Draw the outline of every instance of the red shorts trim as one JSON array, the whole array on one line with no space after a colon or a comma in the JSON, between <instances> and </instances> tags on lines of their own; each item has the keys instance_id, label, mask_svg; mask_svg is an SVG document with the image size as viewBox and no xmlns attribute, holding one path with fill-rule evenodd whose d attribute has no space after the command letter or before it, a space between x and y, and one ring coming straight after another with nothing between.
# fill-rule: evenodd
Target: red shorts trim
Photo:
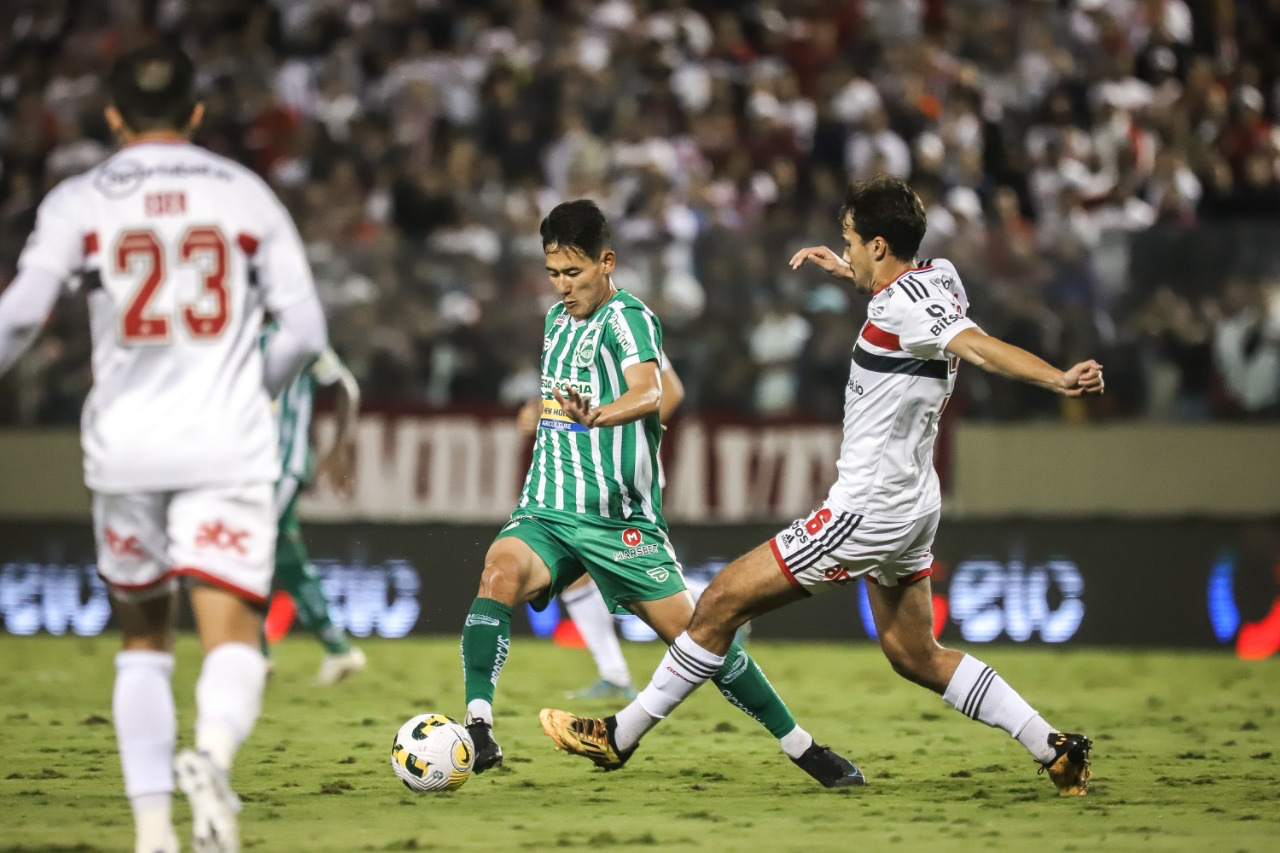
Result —
<instances>
[{"instance_id":1,"label":"red shorts trim","mask_svg":"<svg viewBox=\"0 0 1280 853\"><path fill-rule=\"evenodd\" d=\"M125 584L112 581L103 574L101 570L97 570L98 575L101 579L109 588L131 593L146 590L157 586L173 578L175 573L172 571L166 572L156 579L145 583L137 584Z\"/></svg>"},{"instance_id":2,"label":"red shorts trim","mask_svg":"<svg viewBox=\"0 0 1280 853\"><path fill-rule=\"evenodd\" d=\"M171 574L189 577L230 592L256 605L265 605L268 600L264 597L204 571L191 567L179 567L172 570Z\"/></svg>"},{"instance_id":3,"label":"red shorts trim","mask_svg":"<svg viewBox=\"0 0 1280 853\"><path fill-rule=\"evenodd\" d=\"M789 582L797 589L807 596L813 595L795 577L782 556L776 542L776 537L769 539L769 544L776 561L781 571Z\"/></svg>"},{"instance_id":4,"label":"red shorts trim","mask_svg":"<svg viewBox=\"0 0 1280 853\"><path fill-rule=\"evenodd\" d=\"M924 569L903 578L899 579L897 586L908 586L918 582L933 574L933 567L929 567ZM879 585L879 583L870 573L865 576L869 582Z\"/></svg>"}]
</instances>

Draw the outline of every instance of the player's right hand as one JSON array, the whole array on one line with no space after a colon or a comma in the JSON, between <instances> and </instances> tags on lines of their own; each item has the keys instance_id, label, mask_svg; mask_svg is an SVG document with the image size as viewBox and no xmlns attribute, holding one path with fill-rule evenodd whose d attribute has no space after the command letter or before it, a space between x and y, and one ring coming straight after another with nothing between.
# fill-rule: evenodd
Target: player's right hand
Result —
<instances>
[{"instance_id":1,"label":"player's right hand","mask_svg":"<svg viewBox=\"0 0 1280 853\"><path fill-rule=\"evenodd\" d=\"M825 246L805 247L794 254L789 263L791 269L797 270L807 261L818 266L830 275L841 278L850 278L850 268L843 258Z\"/></svg>"},{"instance_id":2,"label":"player's right hand","mask_svg":"<svg viewBox=\"0 0 1280 853\"><path fill-rule=\"evenodd\" d=\"M1078 396L1089 393L1102 394L1105 386L1102 371L1103 366L1094 360L1088 360L1075 365L1065 372L1063 376L1064 389L1062 393L1067 396Z\"/></svg>"}]
</instances>

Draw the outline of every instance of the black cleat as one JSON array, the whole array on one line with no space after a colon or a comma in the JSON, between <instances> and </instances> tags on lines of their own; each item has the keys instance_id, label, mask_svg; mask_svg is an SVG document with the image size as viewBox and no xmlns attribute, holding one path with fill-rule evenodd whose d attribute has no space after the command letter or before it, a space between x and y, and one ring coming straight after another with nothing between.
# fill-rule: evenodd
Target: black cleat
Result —
<instances>
[{"instance_id":1,"label":"black cleat","mask_svg":"<svg viewBox=\"0 0 1280 853\"><path fill-rule=\"evenodd\" d=\"M1086 794L1092 773L1090 767L1091 741L1082 734L1055 732L1048 735L1048 743L1055 751L1055 759L1041 764L1038 773L1047 773L1057 789L1059 796L1082 796Z\"/></svg>"},{"instance_id":2,"label":"black cleat","mask_svg":"<svg viewBox=\"0 0 1280 853\"><path fill-rule=\"evenodd\" d=\"M862 786L867 784L865 776L852 762L836 753L828 747L820 745L815 742L799 757L791 760L827 788Z\"/></svg>"},{"instance_id":3,"label":"black cleat","mask_svg":"<svg viewBox=\"0 0 1280 853\"><path fill-rule=\"evenodd\" d=\"M479 774L493 767L503 765L503 754L501 748L494 738L491 724L482 720L478 720L465 726L472 740L475 751L475 756L473 766L473 773Z\"/></svg>"}]
</instances>

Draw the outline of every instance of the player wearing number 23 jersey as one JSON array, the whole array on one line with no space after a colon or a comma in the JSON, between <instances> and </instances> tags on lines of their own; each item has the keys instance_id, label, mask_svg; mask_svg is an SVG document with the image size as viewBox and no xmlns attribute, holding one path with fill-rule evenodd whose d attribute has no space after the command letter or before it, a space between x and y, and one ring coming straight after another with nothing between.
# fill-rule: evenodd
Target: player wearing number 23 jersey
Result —
<instances>
[{"instance_id":1,"label":"player wearing number 23 jersey","mask_svg":"<svg viewBox=\"0 0 1280 853\"><path fill-rule=\"evenodd\" d=\"M242 166L187 142L157 141L129 145L92 170L62 182L41 203L35 229L19 261L20 269L40 270L85 291L90 311L94 384L81 415L86 484L97 492L151 491L277 480L276 428L263 382L262 356L257 345L265 308L273 314L315 293L301 242L284 208L261 179Z\"/></svg>"},{"instance_id":2,"label":"player wearing number 23 jersey","mask_svg":"<svg viewBox=\"0 0 1280 853\"><path fill-rule=\"evenodd\" d=\"M112 711L127 797L134 815L136 852L178 853L170 801L176 783L189 798L193 849L214 853L240 851L237 813L242 807L229 782L234 753L253 730L262 701L266 664L257 646L262 604L269 590L276 530L272 488L280 469L270 402L326 345L325 324L298 235L283 208L263 183L242 167L189 143L203 116L192 60L170 44L136 47L119 56L105 82L109 100L103 116L123 147L102 164L57 186L41 203L34 230L19 260L17 276L0 297L0 374L32 343L62 291L79 289L89 303L93 384L82 414L85 481L92 491L98 571L108 583L124 649L116 656ZM195 747L174 755L178 734L171 682L177 577L190 578L190 602L205 653L196 688ZM257 345L266 310L280 329L264 351Z\"/></svg>"}]
</instances>

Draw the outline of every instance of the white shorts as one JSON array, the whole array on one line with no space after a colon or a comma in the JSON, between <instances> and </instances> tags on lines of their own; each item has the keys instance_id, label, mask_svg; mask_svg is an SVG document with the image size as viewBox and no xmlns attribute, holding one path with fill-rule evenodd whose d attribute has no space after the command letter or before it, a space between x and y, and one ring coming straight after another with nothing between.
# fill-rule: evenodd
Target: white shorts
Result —
<instances>
[{"instance_id":1,"label":"white shorts","mask_svg":"<svg viewBox=\"0 0 1280 853\"><path fill-rule=\"evenodd\" d=\"M941 511L910 521L878 521L825 504L811 516L796 520L770 540L770 545L781 570L791 583L806 594L844 584L864 576L871 581L884 586L907 585L930 575L933 555L931 550Z\"/></svg>"},{"instance_id":2,"label":"white shorts","mask_svg":"<svg viewBox=\"0 0 1280 853\"><path fill-rule=\"evenodd\" d=\"M170 591L179 576L189 576L233 592L252 603L265 603L272 580L277 523L272 483L241 486L205 488L171 492L111 494L93 493L93 511L99 573L118 597L143 598Z\"/></svg>"}]
</instances>

